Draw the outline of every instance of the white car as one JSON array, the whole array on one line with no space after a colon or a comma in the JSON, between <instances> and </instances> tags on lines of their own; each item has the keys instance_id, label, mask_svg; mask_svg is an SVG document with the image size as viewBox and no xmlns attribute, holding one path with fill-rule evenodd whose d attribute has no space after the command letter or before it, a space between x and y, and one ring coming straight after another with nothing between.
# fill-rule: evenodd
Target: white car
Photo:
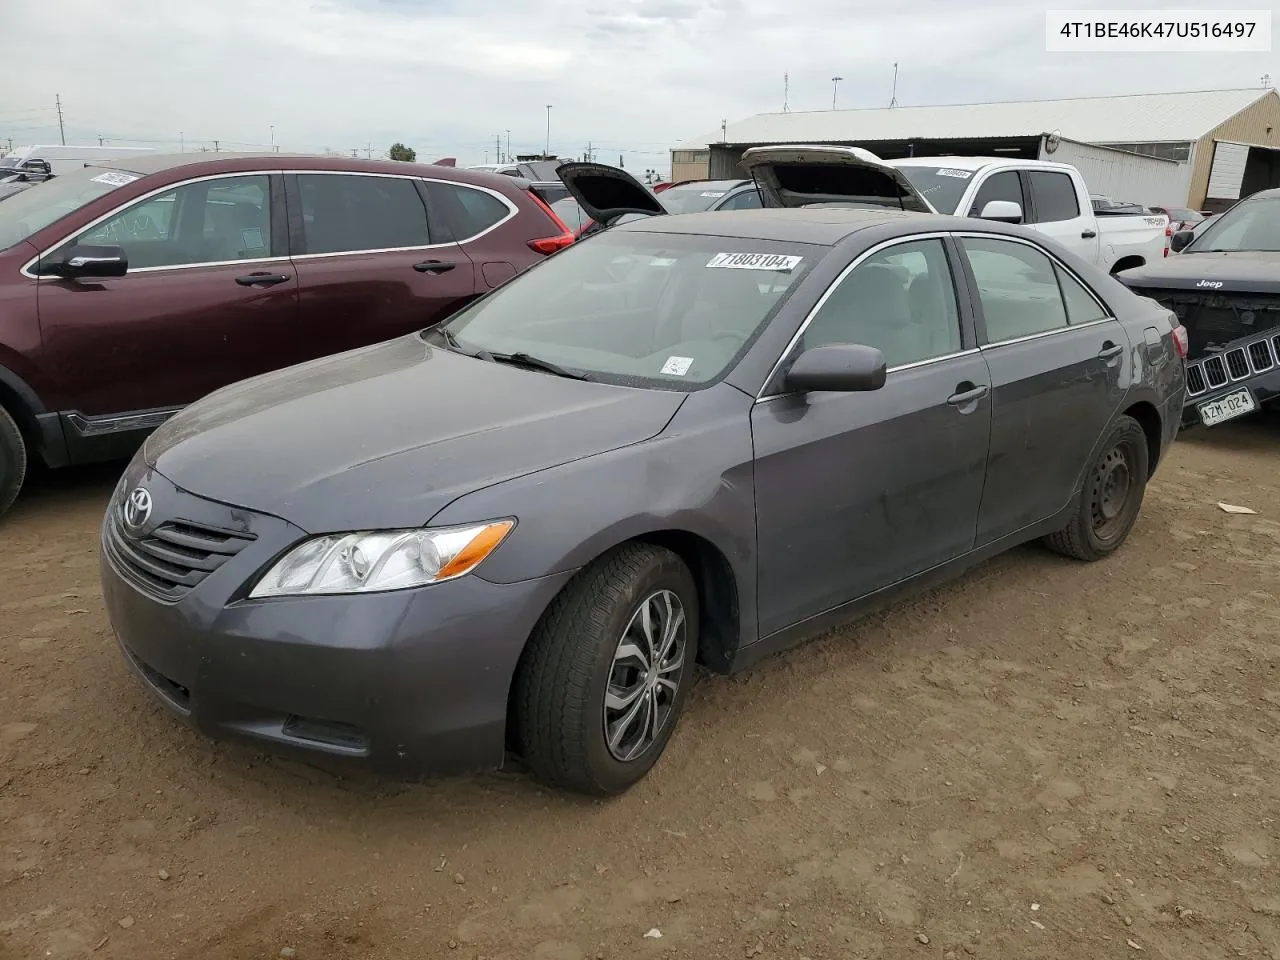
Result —
<instances>
[{"instance_id":1,"label":"white car","mask_svg":"<svg viewBox=\"0 0 1280 960\"><path fill-rule=\"evenodd\" d=\"M937 212L1023 224L1047 236L1074 253L1113 273L1166 258L1171 234L1169 217L1161 214L1110 215L1096 216L1092 200L1079 170L1068 164L1004 158L954 157L918 157L885 161L900 170Z\"/></svg>"}]
</instances>

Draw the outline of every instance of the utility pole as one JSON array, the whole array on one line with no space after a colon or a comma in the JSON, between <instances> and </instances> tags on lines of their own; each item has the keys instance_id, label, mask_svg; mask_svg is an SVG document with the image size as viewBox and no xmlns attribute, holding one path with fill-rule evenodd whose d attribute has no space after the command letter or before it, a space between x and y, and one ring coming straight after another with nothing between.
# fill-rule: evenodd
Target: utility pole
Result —
<instances>
[{"instance_id":1,"label":"utility pole","mask_svg":"<svg viewBox=\"0 0 1280 960\"><path fill-rule=\"evenodd\" d=\"M789 112L789 74L784 73L784 95L783 112L785 113Z\"/></svg>"},{"instance_id":2,"label":"utility pole","mask_svg":"<svg viewBox=\"0 0 1280 960\"><path fill-rule=\"evenodd\" d=\"M100 147L103 146L104 140L104 139L100 134L97 139L98 139L98 143Z\"/></svg>"},{"instance_id":3,"label":"utility pole","mask_svg":"<svg viewBox=\"0 0 1280 960\"><path fill-rule=\"evenodd\" d=\"M544 158L550 158L550 137L551 115L552 105L546 104L546 138L544 152Z\"/></svg>"},{"instance_id":4,"label":"utility pole","mask_svg":"<svg viewBox=\"0 0 1280 960\"><path fill-rule=\"evenodd\" d=\"M1265 88L1269 88L1271 83L1271 76L1268 72L1261 77L1261 86Z\"/></svg>"},{"instance_id":5,"label":"utility pole","mask_svg":"<svg viewBox=\"0 0 1280 960\"><path fill-rule=\"evenodd\" d=\"M495 154L496 162L500 163L505 162L502 156L501 145L501 135L495 135Z\"/></svg>"},{"instance_id":6,"label":"utility pole","mask_svg":"<svg viewBox=\"0 0 1280 960\"><path fill-rule=\"evenodd\" d=\"M366 155L367 159L372 159L372 146L370 141L366 147Z\"/></svg>"},{"instance_id":7,"label":"utility pole","mask_svg":"<svg viewBox=\"0 0 1280 960\"><path fill-rule=\"evenodd\" d=\"M277 150L274 131L274 124L269 124L270 136L272 152L276 152Z\"/></svg>"},{"instance_id":8,"label":"utility pole","mask_svg":"<svg viewBox=\"0 0 1280 960\"><path fill-rule=\"evenodd\" d=\"M65 134L62 109L61 106L59 94L55 94L55 100L58 117L60 133L61 144L65 146Z\"/></svg>"},{"instance_id":9,"label":"utility pole","mask_svg":"<svg viewBox=\"0 0 1280 960\"><path fill-rule=\"evenodd\" d=\"M180 131L180 152L185 152L185 144L184 131Z\"/></svg>"},{"instance_id":10,"label":"utility pole","mask_svg":"<svg viewBox=\"0 0 1280 960\"><path fill-rule=\"evenodd\" d=\"M891 99L888 107L893 108L897 107L896 93L896 89L898 78L898 63L894 62L894 75Z\"/></svg>"},{"instance_id":11,"label":"utility pole","mask_svg":"<svg viewBox=\"0 0 1280 960\"><path fill-rule=\"evenodd\" d=\"M213 148L213 152L219 152L219 147L220 141L216 139L213 142L214 146Z\"/></svg>"},{"instance_id":12,"label":"utility pole","mask_svg":"<svg viewBox=\"0 0 1280 960\"><path fill-rule=\"evenodd\" d=\"M836 110L837 100L838 83L844 78L840 76L832 76L833 87L832 110Z\"/></svg>"},{"instance_id":13,"label":"utility pole","mask_svg":"<svg viewBox=\"0 0 1280 960\"><path fill-rule=\"evenodd\" d=\"M510 129L506 129L506 143L505 162L511 162L512 159L510 143L510 137L511 133Z\"/></svg>"}]
</instances>

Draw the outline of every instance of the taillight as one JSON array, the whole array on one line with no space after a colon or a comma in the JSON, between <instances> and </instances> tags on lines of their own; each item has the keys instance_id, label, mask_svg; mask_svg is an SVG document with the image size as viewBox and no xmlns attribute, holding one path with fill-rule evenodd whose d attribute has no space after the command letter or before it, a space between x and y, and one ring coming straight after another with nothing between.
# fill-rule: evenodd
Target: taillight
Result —
<instances>
[{"instance_id":1,"label":"taillight","mask_svg":"<svg viewBox=\"0 0 1280 960\"><path fill-rule=\"evenodd\" d=\"M1173 337L1177 351L1180 357L1185 360L1189 352L1189 341L1186 328L1180 324L1174 326L1172 331Z\"/></svg>"},{"instance_id":2,"label":"taillight","mask_svg":"<svg viewBox=\"0 0 1280 960\"><path fill-rule=\"evenodd\" d=\"M560 231L558 235L528 241L528 246L536 252L545 255L551 255L573 244L576 238L567 226L543 200L531 189L528 194L533 201Z\"/></svg>"},{"instance_id":3,"label":"taillight","mask_svg":"<svg viewBox=\"0 0 1280 960\"><path fill-rule=\"evenodd\" d=\"M1165 234L1166 241L1163 252L1163 256L1166 257L1170 255L1170 248L1171 238L1173 234L1172 223L1167 221L1166 225Z\"/></svg>"}]
</instances>

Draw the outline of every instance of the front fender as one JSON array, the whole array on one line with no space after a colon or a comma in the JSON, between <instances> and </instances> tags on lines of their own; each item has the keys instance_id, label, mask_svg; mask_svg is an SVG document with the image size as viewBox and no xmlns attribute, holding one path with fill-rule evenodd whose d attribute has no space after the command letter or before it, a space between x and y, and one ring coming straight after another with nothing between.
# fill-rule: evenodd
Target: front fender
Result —
<instances>
[{"instance_id":1,"label":"front fender","mask_svg":"<svg viewBox=\"0 0 1280 960\"><path fill-rule=\"evenodd\" d=\"M714 546L727 561L735 579L741 614L742 643L755 638L756 606L754 469L749 415L752 399L724 383L691 396L662 434L653 439L500 483L458 498L431 518L429 526L471 523L511 515L519 522L508 540L478 568L477 575L497 583L519 582L579 569L619 543L659 532L674 531L696 535Z\"/></svg>"}]
</instances>

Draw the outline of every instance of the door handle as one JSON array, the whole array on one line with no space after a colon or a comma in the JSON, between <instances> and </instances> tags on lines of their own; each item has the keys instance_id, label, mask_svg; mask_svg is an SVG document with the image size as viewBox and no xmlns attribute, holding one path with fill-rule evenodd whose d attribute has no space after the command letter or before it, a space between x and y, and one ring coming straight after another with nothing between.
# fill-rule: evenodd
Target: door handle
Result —
<instances>
[{"instance_id":1,"label":"door handle","mask_svg":"<svg viewBox=\"0 0 1280 960\"><path fill-rule=\"evenodd\" d=\"M1082 239L1091 239L1096 237L1097 235L1096 231L1092 230L1086 230L1081 233Z\"/></svg>"},{"instance_id":2,"label":"door handle","mask_svg":"<svg viewBox=\"0 0 1280 960\"><path fill-rule=\"evenodd\" d=\"M947 398L947 403L954 406L961 406L981 399L989 393L989 385L976 385L966 382L957 385L957 392Z\"/></svg>"},{"instance_id":3,"label":"door handle","mask_svg":"<svg viewBox=\"0 0 1280 960\"><path fill-rule=\"evenodd\" d=\"M423 273L429 273L434 274L446 272L455 268L457 264L451 261L427 260L413 265L413 270Z\"/></svg>"},{"instance_id":4,"label":"door handle","mask_svg":"<svg viewBox=\"0 0 1280 960\"><path fill-rule=\"evenodd\" d=\"M282 274L272 274L264 272L256 272L247 275L236 277L235 282L242 286L269 286L289 281L292 277Z\"/></svg>"},{"instance_id":5,"label":"door handle","mask_svg":"<svg viewBox=\"0 0 1280 960\"><path fill-rule=\"evenodd\" d=\"M1123 353L1124 347L1107 340L1098 353L1098 357L1104 359L1109 359L1120 356Z\"/></svg>"}]
</instances>

